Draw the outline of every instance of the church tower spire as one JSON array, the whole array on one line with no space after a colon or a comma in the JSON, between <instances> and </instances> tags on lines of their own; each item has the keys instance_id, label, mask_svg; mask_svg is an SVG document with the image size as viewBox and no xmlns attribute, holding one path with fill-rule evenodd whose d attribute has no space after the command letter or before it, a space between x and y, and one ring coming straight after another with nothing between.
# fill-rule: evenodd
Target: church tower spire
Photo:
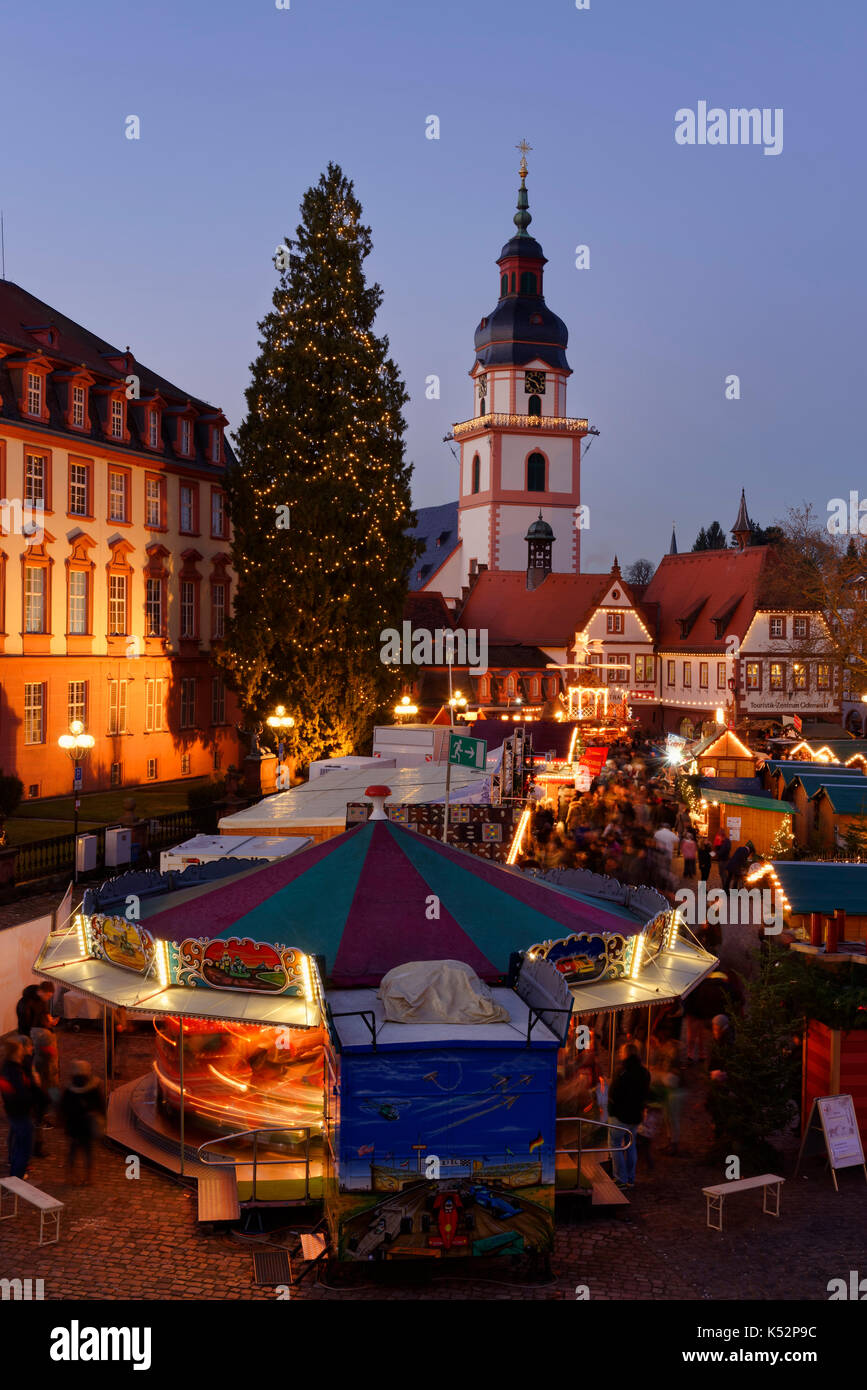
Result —
<instances>
[{"instance_id":1,"label":"church tower spire","mask_svg":"<svg viewBox=\"0 0 867 1390\"><path fill-rule=\"evenodd\" d=\"M542 573L580 573L580 534L585 511L580 504L581 442L590 431L587 420L567 417L566 390L571 371L566 356L568 333L565 323L545 304L543 278L546 256L531 232L526 157L531 147L522 139L515 231L498 256L499 294L495 307L480 320L474 336L475 360L470 372L474 395L471 417L453 426L461 452L459 519L464 584L473 559L495 572L530 569ZM541 507L550 533L550 553L543 565L527 565L528 532L536 522Z\"/></svg>"},{"instance_id":2,"label":"church tower spire","mask_svg":"<svg viewBox=\"0 0 867 1390\"><path fill-rule=\"evenodd\" d=\"M678 555L678 550L676 536L675 524L674 521L672 531L669 554L674 555Z\"/></svg>"},{"instance_id":3,"label":"church tower spire","mask_svg":"<svg viewBox=\"0 0 867 1390\"><path fill-rule=\"evenodd\" d=\"M743 551L749 546L752 534L752 526L747 511L744 488L742 490L739 511L734 526L730 529L739 549Z\"/></svg>"}]
</instances>

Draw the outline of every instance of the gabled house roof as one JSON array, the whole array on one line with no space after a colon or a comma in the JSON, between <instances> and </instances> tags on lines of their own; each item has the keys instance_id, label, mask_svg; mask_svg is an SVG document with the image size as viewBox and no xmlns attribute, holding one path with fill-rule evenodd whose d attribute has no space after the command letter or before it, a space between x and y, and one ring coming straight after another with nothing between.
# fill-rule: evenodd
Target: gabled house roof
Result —
<instances>
[{"instance_id":1,"label":"gabled house roof","mask_svg":"<svg viewBox=\"0 0 867 1390\"><path fill-rule=\"evenodd\" d=\"M739 550L703 551L664 555L644 593L645 604L657 604L660 618L659 649L664 652L681 650L725 654L727 635L744 636L759 602L761 577L768 558L769 546L757 546Z\"/></svg>"}]
</instances>

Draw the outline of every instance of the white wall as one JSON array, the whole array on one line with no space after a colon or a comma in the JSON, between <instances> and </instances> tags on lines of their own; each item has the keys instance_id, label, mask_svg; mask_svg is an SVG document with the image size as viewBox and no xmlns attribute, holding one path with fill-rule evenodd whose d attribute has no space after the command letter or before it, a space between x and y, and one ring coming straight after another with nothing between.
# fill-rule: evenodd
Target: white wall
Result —
<instances>
[{"instance_id":1,"label":"white wall","mask_svg":"<svg viewBox=\"0 0 867 1390\"><path fill-rule=\"evenodd\" d=\"M17 1030L16 1004L24 988L39 981L32 971L32 966L47 935L51 929L52 919L49 915L5 929L0 934L0 1034Z\"/></svg>"},{"instance_id":2,"label":"white wall","mask_svg":"<svg viewBox=\"0 0 867 1390\"><path fill-rule=\"evenodd\" d=\"M501 486L503 490L526 492L526 459L531 452L542 452L548 460L547 491L573 494L572 450L574 441L568 435L535 439L527 435L504 435L501 444ZM580 500L576 494L574 500L576 504Z\"/></svg>"}]
</instances>

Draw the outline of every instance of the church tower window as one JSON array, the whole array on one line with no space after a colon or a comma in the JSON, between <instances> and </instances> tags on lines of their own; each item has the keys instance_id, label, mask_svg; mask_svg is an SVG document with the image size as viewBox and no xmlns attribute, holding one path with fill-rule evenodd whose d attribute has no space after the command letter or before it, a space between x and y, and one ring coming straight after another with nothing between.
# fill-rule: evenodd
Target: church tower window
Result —
<instances>
[{"instance_id":1,"label":"church tower window","mask_svg":"<svg viewBox=\"0 0 867 1390\"><path fill-rule=\"evenodd\" d=\"M508 292L508 275L504 273L501 277L500 293L501 297L505 297Z\"/></svg>"},{"instance_id":2,"label":"church tower window","mask_svg":"<svg viewBox=\"0 0 867 1390\"><path fill-rule=\"evenodd\" d=\"M541 400L539 396L534 394L529 397L527 405L527 412L529 416L541 416Z\"/></svg>"},{"instance_id":3,"label":"church tower window","mask_svg":"<svg viewBox=\"0 0 867 1390\"><path fill-rule=\"evenodd\" d=\"M542 492L546 490L545 484L546 462L542 454L534 452L527 458L527 492Z\"/></svg>"},{"instance_id":4,"label":"church tower window","mask_svg":"<svg viewBox=\"0 0 867 1390\"><path fill-rule=\"evenodd\" d=\"M521 295L531 295L533 296L537 294L537 279L534 273L525 271L521 273L520 288Z\"/></svg>"},{"instance_id":5,"label":"church tower window","mask_svg":"<svg viewBox=\"0 0 867 1390\"><path fill-rule=\"evenodd\" d=\"M472 463L472 490L473 494L477 494L480 490L480 458L477 453L473 458Z\"/></svg>"}]
</instances>

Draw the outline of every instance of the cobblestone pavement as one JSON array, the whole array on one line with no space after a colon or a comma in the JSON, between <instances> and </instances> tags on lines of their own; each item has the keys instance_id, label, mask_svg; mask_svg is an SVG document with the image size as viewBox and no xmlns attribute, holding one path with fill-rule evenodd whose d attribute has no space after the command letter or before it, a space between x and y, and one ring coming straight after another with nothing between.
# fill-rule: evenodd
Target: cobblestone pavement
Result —
<instances>
[{"instance_id":1,"label":"cobblestone pavement","mask_svg":"<svg viewBox=\"0 0 867 1390\"><path fill-rule=\"evenodd\" d=\"M688 1157L657 1157L652 1171L639 1159L639 1180L628 1208L570 1217L568 1199L559 1218L550 1278L536 1284L528 1272L504 1263L468 1261L455 1265L331 1267L326 1280L306 1278L291 1294L299 1299L465 1299L574 1300L581 1284L594 1300L650 1300L827 1299L827 1281L856 1270L867 1276L867 1185L859 1169L841 1173L839 1194L820 1160L808 1160L805 1177L790 1179L798 1143L787 1144L781 1220L763 1215L758 1191L728 1201L723 1235L706 1230L703 1185L724 1180L725 1173L700 1161L710 1137L703 1101L703 1077L691 1069L681 1145ZM251 1251L264 1242L285 1243L295 1223L256 1239L198 1227L195 1195L163 1171L142 1163L139 1179L126 1178L124 1156L113 1145L97 1146L93 1187L68 1186L63 1179L64 1139L55 1129L48 1134L48 1157L31 1161L31 1181L65 1201L60 1244L38 1247L38 1213L22 1204L17 1218L0 1224L0 1278L43 1278L45 1299L274 1299L274 1290L253 1286ZM152 1042L146 1028L119 1039L120 1082L128 1080L148 1069ZM102 1032L60 1033L61 1065L80 1055L102 1069ZM5 1157L5 1123L0 1118L0 1152Z\"/></svg>"}]
</instances>

